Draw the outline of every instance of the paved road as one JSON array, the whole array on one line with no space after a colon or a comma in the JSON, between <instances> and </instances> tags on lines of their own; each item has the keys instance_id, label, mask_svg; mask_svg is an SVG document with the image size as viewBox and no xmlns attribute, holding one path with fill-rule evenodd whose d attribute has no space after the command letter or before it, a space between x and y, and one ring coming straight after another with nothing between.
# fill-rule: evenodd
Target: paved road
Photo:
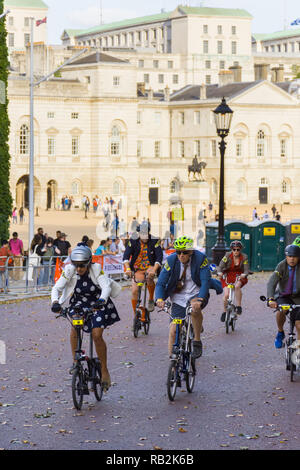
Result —
<instances>
[{"instance_id":1,"label":"paved road","mask_svg":"<svg viewBox=\"0 0 300 470\"><path fill-rule=\"evenodd\" d=\"M116 301L122 321L107 330L106 335L109 351L109 365L114 385L101 401L96 403L93 396L87 397L80 413L74 409L71 397L71 378L67 371L71 363L68 335L69 327L64 319L56 320L51 313L48 298L0 305L1 324L0 339L6 341L7 361L0 366L0 449L100 449L104 450L121 449L135 450L208 449L226 450L251 449L298 449L300 424L300 376L291 384L283 363L283 351L275 351L273 344L275 326L273 314L257 299L264 291L266 275L256 274L244 290L244 310L234 333L226 335L224 327L220 322L221 298L213 294L206 310L203 336L204 352L198 363L197 380L193 394L178 390L174 404L169 402L166 393L166 378L168 366L167 347L168 319L165 314L153 313L150 334L134 339L131 333L132 314L129 305L129 290L125 289Z\"/></svg>"}]
</instances>

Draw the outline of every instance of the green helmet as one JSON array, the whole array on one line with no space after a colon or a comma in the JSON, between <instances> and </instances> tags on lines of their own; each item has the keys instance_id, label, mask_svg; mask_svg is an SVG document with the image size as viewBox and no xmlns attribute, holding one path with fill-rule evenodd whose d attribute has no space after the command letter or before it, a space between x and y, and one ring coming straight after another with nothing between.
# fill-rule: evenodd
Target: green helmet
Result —
<instances>
[{"instance_id":1,"label":"green helmet","mask_svg":"<svg viewBox=\"0 0 300 470\"><path fill-rule=\"evenodd\" d=\"M188 250L193 249L193 243L194 245L193 239L190 238L185 236L184 236L177 238L174 243L174 246L175 250Z\"/></svg>"},{"instance_id":2,"label":"green helmet","mask_svg":"<svg viewBox=\"0 0 300 470\"><path fill-rule=\"evenodd\" d=\"M292 244L294 245L298 245L296 246L300 247L300 236L297 236L293 242Z\"/></svg>"}]
</instances>

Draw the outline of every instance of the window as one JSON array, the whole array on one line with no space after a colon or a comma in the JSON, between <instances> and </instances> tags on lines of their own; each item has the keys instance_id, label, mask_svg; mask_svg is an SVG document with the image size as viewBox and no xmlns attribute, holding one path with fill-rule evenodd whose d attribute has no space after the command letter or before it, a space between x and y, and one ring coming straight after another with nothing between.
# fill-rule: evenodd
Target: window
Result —
<instances>
[{"instance_id":1,"label":"window","mask_svg":"<svg viewBox=\"0 0 300 470\"><path fill-rule=\"evenodd\" d=\"M242 139L237 139L236 142L236 157L242 157Z\"/></svg>"},{"instance_id":2,"label":"window","mask_svg":"<svg viewBox=\"0 0 300 470\"><path fill-rule=\"evenodd\" d=\"M232 35L236 35L236 27L234 24L231 28Z\"/></svg>"},{"instance_id":3,"label":"window","mask_svg":"<svg viewBox=\"0 0 300 470\"><path fill-rule=\"evenodd\" d=\"M173 84L178 84L179 82L179 78L178 74L174 74L173 77Z\"/></svg>"},{"instance_id":4,"label":"window","mask_svg":"<svg viewBox=\"0 0 300 470\"><path fill-rule=\"evenodd\" d=\"M153 62L153 66L154 68L158 68L159 66L159 61L158 60L154 60Z\"/></svg>"},{"instance_id":5,"label":"window","mask_svg":"<svg viewBox=\"0 0 300 470\"><path fill-rule=\"evenodd\" d=\"M141 124L142 119L142 115L141 111L137 111L137 124Z\"/></svg>"},{"instance_id":6,"label":"window","mask_svg":"<svg viewBox=\"0 0 300 470\"><path fill-rule=\"evenodd\" d=\"M8 47L14 47L14 33L8 33Z\"/></svg>"},{"instance_id":7,"label":"window","mask_svg":"<svg viewBox=\"0 0 300 470\"><path fill-rule=\"evenodd\" d=\"M194 143L194 155L197 155L195 156L200 157L200 140L195 140Z\"/></svg>"},{"instance_id":8,"label":"window","mask_svg":"<svg viewBox=\"0 0 300 470\"><path fill-rule=\"evenodd\" d=\"M24 27L29 27L30 25L30 18L28 17L24 17Z\"/></svg>"},{"instance_id":9,"label":"window","mask_svg":"<svg viewBox=\"0 0 300 470\"><path fill-rule=\"evenodd\" d=\"M144 74L144 81L145 83L149 83L149 74Z\"/></svg>"},{"instance_id":10,"label":"window","mask_svg":"<svg viewBox=\"0 0 300 470\"><path fill-rule=\"evenodd\" d=\"M80 194L80 183L77 181L73 181L71 187L71 191L72 195L74 195L75 196Z\"/></svg>"},{"instance_id":11,"label":"window","mask_svg":"<svg viewBox=\"0 0 300 470\"><path fill-rule=\"evenodd\" d=\"M79 117L79 113L77 112L72 112L71 115L71 119L78 119Z\"/></svg>"},{"instance_id":12,"label":"window","mask_svg":"<svg viewBox=\"0 0 300 470\"><path fill-rule=\"evenodd\" d=\"M173 61L169 60L168 63L168 68L171 69L173 68Z\"/></svg>"},{"instance_id":13,"label":"window","mask_svg":"<svg viewBox=\"0 0 300 470\"><path fill-rule=\"evenodd\" d=\"M115 87L120 85L120 77L118 76L113 76L113 86Z\"/></svg>"},{"instance_id":14,"label":"window","mask_svg":"<svg viewBox=\"0 0 300 470\"><path fill-rule=\"evenodd\" d=\"M30 43L30 35L29 33L25 33L24 36L24 46L25 46Z\"/></svg>"},{"instance_id":15,"label":"window","mask_svg":"<svg viewBox=\"0 0 300 470\"><path fill-rule=\"evenodd\" d=\"M203 43L203 53L208 53L209 49L209 44L208 40L204 40Z\"/></svg>"},{"instance_id":16,"label":"window","mask_svg":"<svg viewBox=\"0 0 300 470\"><path fill-rule=\"evenodd\" d=\"M154 115L154 121L156 125L160 125L161 123L161 112L155 112Z\"/></svg>"},{"instance_id":17,"label":"window","mask_svg":"<svg viewBox=\"0 0 300 470\"><path fill-rule=\"evenodd\" d=\"M208 33L208 25L204 24L206 25L203 25L203 33L206 34Z\"/></svg>"},{"instance_id":18,"label":"window","mask_svg":"<svg viewBox=\"0 0 300 470\"><path fill-rule=\"evenodd\" d=\"M138 140L137 143L137 157L142 157L142 141Z\"/></svg>"},{"instance_id":19,"label":"window","mask_svg":"<svg viewBox=\"0 0 300 470\"><path fill-rule=\"evenodd\" d=\"M205 83L207 84L211 84L211 75L206 75L205 78Z\"/></svg>"},{"instance_id":20,"label":"window","mask_svg":"<svg viewBox=\"0 0 300 470\"><path fill-rule=\"evenodd\" d=\"M200 124L200 111L195 111L194 114L194 124Z\"/></svg>"},{"instance_id":21,"label":"window","mask_svg":"<svg viewBox=\"0 0 300 470\"><path fill-rule=\"evenodd\" d=\"M48 155L51 156L55 155L55 137L53 136L49 136L48 139Z\"/></svg>"},{"instance_id":22,"label":"window","mask_svg":"<svg viewBox=\"0 0 300 470\"><path fill-rule=\"evenodd\" d=\"M206 60L205 63L205 67L206 69L210 69L211 67L211 61L210 60Z\"/></svg>"},{"instance_id":23,"label":"window","mask_svg":"<svg viewBox=\"0 0 300 470\"><path fill-rule=\"evenodd\" d=\"M222 54L223 52L223 41L217 41L217 52L218 54Z\"/></svg>"},{"instance_id":24,"label":"window","mask_svg":"<svg viewBox=\"0 0 300 470\"><path fill-rule=\"evenodd\" d=\"M29 152L29 129L27 125L25 124L23 124L20 129L20 135L19 146L19 150L21 155L27 155Z\"/></svg>"},{"instance_id":25,"label":"window","mask_svg":"<svg viewBox=\"0 0 300 470\"><path fill-rule=\"evenodd\" d=\"M287 182L283 180L281 185L281 189L282 193L287 193Z\"/></svg>"},{"instance_id":26,"label":"window","mask_svg":"<svg viewBox=\"0 0 300 470\"><path fill-rule=\"evenodd\" d=\"M216 150L217 146L217 142L214 138L214 140L211 140L211 153L212 157L216 157L217 153Z\"/></svg>"},{"instance_id":27,"label":"window","mask_svg":"<svg viewBox=\"0 0 300 470\"><path fill-rule=\"evenodd\" d=\"M55 113L53 112L48 112L47 115L48 120L49 119L53 119L55 117Z\"/></svg>"},{"instance_id":28,"label":"window","mask_svg":"<svg viewBox=\"0 0 300 470\"><path fill-rule=\"evenodd\" d=\"M280 157L285 158L287 155L287 143L286 139L280 139Z\"/></svg>"},{"instance_id":29,"label":"window","mask_svg":"<svg viewBox=\"0 0 300 470\"><path fill-rule=\"evenodd\" d=\"M184 125L185 121L185 116L184 112L179 112L179 124Z\"/></svg>"},{"instance_id":30,"label":"window","mask_svg":"<svg viewBox=\"0 0 300 470\"><path fill-rule=\"evenodd\" d=\"M139 60L138 62L138 66L139 68L143 68L144 66L144 60Z\"/></svg>"},{"instance_id":31,"label":"window","mask_svg":"<svg viewBox=\"0 0 300 470\"><path fill-rule=\"evenodd\" d=\"M159 74L158 77L158 82L160 83L164 83L164 75L163 74Z\"/></svg>"},{"instance_id":32,"label":"window","mask_svg":"<svg viewBox=\"0 0 300 470\"><path fill-rule=\"evenodd\" d=\"M111 139L111 155L120 155L120 131L118 127L117 126L113 126L112 130Z\"/></svg>"},{"instance_id":33,"label":"window","mask_svg":"<svg viewBox=\"0 0 300 470\"><path fill-rule=\"evenodd\" d=\"M233 54L237 54L237 43L236 41L232 41L231 46L231 53Z\"/></svg>"},{"instance_id":34,"label":"window","mask_svg":"<svg viewBox=\"0 0 300 470\"><path fill-rule=\"evenodd\" d=\"M237 193L238 197L243 198L243 200L246 196L246 184L244 180L240 179L237 183Z\"/></svg>"},{"instance_id":35,"label":"window","mask_svg":"<svg viewBox=\"0 0 300 470\"><path fill-rule=\"evenodd\" d=\"M257 136L257 157L264 157L265 155L265 135L263 131L261 130L259 130Z\"/></svg>"},{"instance_id":36,"label":"window","mask_svg":"<svg viewBox=\"0 0 300 470\"><path fill-rule=\"evenodd\" d=\"M184 141L179 141L179 156L180 158L184 158L185 156L185 148Z\"/></svg>"},{"instance_id":37,"label":"window","mask_svg":"<svg viewBox=\"0 0 300 470\"><path fill-rule=\"evenodd\" d=\"M161 142L159 141L155 141L154 146L154 154L155 158L159 158L161 155Z\"/></svg>"},{"instance_id":38,"label":"window","mask_svg":"<svg viewBox=\"0 0 300 470\"><path fill-rule=\"evenodd\" d=\"M72 155L75 156L79 155L79 136L72 136Z\"/></svg>"},{"instance_id":39,"label":"window","mask_svg":"<svg viewBox=\"0 0 300 470\"><path fill-rule=\"evenodd\" d=\"M8 22L9 26L13 26L14 24L14 17L10 16L9 18L8 16Z\"/></svg>"},{"instance_id":40,"label":"window","mask_svg":"<svg viewBox=\"0 0 300 470\"><path fill-rule=\"evenodd\" d=\"M223 60L219 62L219 68L220 70L224 70L225 68L225 60L224 62Z\"/></svg>"},{"instance_id":41,"label":"window","mask_svg":"<svg viewBox=\"0 0 300 470\"><path fill-rule=\"evenodd\" d=\"M217 33L221 35L222 33L222 25L218 25L217 28Z\"/></svg>"},{"instance_id":42,"label":"window","mask_svg":"<svg viewBox=\"0 0 300 470\"><path fill-rule=\"evenodd\" d=\"M173 194L179 192L180 187L179 182L177 179L175 179L171 181L169 191Z\"/></svg>"}]
</instances>

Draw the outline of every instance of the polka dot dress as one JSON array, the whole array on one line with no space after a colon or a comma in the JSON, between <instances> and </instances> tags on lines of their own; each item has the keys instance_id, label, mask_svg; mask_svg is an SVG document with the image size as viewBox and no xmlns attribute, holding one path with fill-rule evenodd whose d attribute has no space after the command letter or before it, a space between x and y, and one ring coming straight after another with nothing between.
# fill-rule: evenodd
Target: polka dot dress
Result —
<instances>
[{"instance_id":1,"label":"polka dot dress","mask_svg":"<svg viewBox=\"0 0 300 470\"><path fill-rule=\"evenodd\" d=\"M74 292L70 300L70 315L79 314L73 310L76 308L81 308L83 312L88 310L93 307L99 298L101 298L101 288L93 283L88 272L87 272L82 276L77 275L77 281ZM97 309L84 328L84 331L89 332L94 328L105 328L120 320L118 313L115 306L110 298L108 298L107 303L99 309Z\"/></svg>"}]
</instances>

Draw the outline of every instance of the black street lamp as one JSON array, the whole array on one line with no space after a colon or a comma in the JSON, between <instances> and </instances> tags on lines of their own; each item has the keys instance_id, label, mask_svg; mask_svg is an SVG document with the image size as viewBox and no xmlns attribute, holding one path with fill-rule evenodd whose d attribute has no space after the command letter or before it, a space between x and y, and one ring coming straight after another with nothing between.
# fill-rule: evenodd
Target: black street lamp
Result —
<instances>
[{"instance_id":1,"label":"black street lamp","mask_svg":"<svg viewBox=\"0 0 300 470\"><path fill-rule=\"evenodd\" d=\"M213 261L217 266L226 252L226 246L224 234L224 158L226 146L225 138L229 133L233 112L228 106L224 97L223 98L221 103L214 111L213 110L217 133L221 140L219 144L221 158L220 165L220 178L219 201L218 235L217 241L215 245L212 249L213 257Z\"/></svg>"}]
</instances>

